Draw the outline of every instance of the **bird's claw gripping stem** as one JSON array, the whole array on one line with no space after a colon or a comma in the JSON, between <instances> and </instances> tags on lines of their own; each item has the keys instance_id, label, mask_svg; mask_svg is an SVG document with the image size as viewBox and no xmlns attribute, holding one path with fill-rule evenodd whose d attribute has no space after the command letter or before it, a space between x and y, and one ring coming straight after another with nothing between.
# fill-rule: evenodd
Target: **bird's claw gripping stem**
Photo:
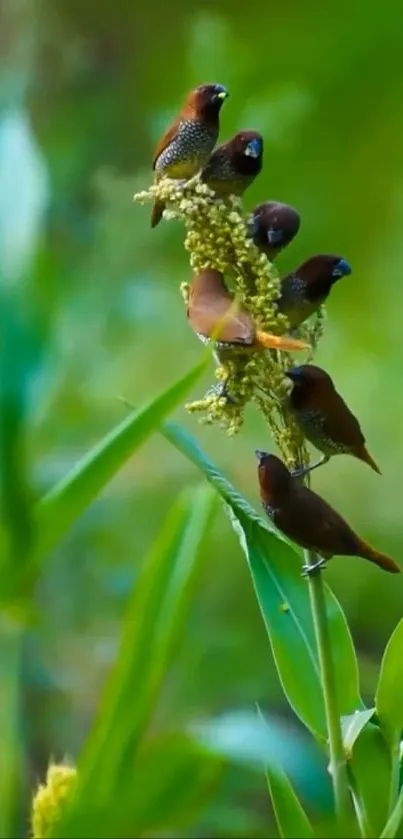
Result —
<instances>
[{"instance_id":1,"label":"bird's claw gripping stem","mask_svg":"<svg viewBox=\"0 0 403 839\"><path fill-rule=\"evenodd\" d=\"M317 562L313 564L304 564L302 568L302 577L309 577L317 575L320 571L326 567L327 559L323 558Z\"/></svg>"}]
</instances>

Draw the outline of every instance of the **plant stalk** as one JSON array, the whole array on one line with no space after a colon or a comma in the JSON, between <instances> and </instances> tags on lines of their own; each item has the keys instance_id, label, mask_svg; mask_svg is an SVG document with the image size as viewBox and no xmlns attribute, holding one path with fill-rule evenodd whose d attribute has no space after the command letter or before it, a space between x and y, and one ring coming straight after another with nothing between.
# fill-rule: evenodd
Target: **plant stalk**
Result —
<instances>
[{"instance_id":1,"label":"plant stalk","mask_svg":"<svg viewBox=\"0 0 403 839\"><path fill-rule=\"evenodd\" d=\"M347 766L343 748L342 736L339 711L338 710L336 688L329 631L328 626L323 581L320 573L308 576L311 607L317 644L328 734L330 762L330 768L334 793L336 815L339 823L347 832L351 829L354 818L353 810L348 781ZM305 550L305 560L307 565L314 565L321 559L314 551Z\"/></svg>"}]
</instances>

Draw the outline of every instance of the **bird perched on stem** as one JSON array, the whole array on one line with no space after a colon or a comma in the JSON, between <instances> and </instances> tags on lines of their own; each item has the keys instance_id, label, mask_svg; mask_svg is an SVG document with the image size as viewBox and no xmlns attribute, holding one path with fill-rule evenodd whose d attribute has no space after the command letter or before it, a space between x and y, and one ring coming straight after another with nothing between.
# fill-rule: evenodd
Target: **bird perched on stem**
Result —
<instances>
[{"instance_id":1,"label":"bird perched on stem","mask_svg":"<svg viewBox=\"0 0 403 839\"><path fill-rule=\"evenodd\" d=\"M188 179L197 173L207 162L218 138L219 130L219 113L222 105L229 94L225 87L219 84L203 84L189 92L182 110L161 138L154 153L153 166L156 182L164 176L177 180ZM155 227L159 222L162 216L164 208L163 200L155 199L151 219L151 226Z\"/></svg>"},{"instance_id":2,"label":"bird perched on stem","mask_svg":"<svg viewBox=\"0 0 403 839\"><path fill-rule=\"evenodd\" d=\"M219 145L213 152L201 174L201 180L220 196L225 196L230 194L241 196L252 183L261 170L263 163L263 137L256 131L241 131L234 135L230 140Z\"/></svg>"},{"instance_id":3,"label":"bird perched on stem","mask_svg":"<svg viewBox=\"0 0 403 839\"><path fill-rule=\"evenodd\" d=\"M278 529L297 544L306 549L315 551L321 555L321 560L312 566L304 566L305 574L313 574L326 564L326 561L335 555L354 556L360 557L376 564L385 571L392 573L399 573L401 569L392 558L375 550L355 533L348 524L327 502L314 492L303 485L298 478L294 477L279 458L264 451L257 450L256 455L259 463L258 472L261 499L263 507Z\"/></svg>"},{"instance_id":4,"label":"bird perched on stem","mask_svg":"<svg viewBox=\"0 0 403 839\"><path fill-rule=\"evenodd\" d=\"M315 464L304 469L297 470L294 474L304 475L323 464L336 454L349 454L363 461L379 474L380 470L365 446L365 439L358 421L336 389L333 381L329 374L315 365L306 364L294 367L285 374L293 382L293 388L287 400L289 409L306 438L323 453L323 457Z\"/></svg>"},{"instance_id":5,"label":"bird perched on stem","mask_svg":"<svg viewBox=\"0 0 403 839\"><path fill-rule=\"evenodd\" d=\"M298 327L303 321L314 313L326 300L334 284L342 277L350 274L352 270L348 262L343 258L335 255L321 254L312 257L304 262L293 272L284 277L281 281L281 295L278 303L279 311L286 315L292 328Z\"/></svg>"},{"instance_id":6,"label":"bird perched on stem","mask_svg":"<svg viewBox=\"0 0 403 839\"><path fill-rule=\"evenodd\" d=\"M217 269L206 269L194 275L190 286L187 307L187 317L192 327L200 339L205 343L213 340L219 349L235 349L247 351L263 350L269 348L288 350L303 350L307 348L306 344L302 341L284 336L277 336L259 330L252 317L246 309L232 297L226 286L223 276Z\"/></svg>"},{"instance_id":7,"label":"bird perched on stem","mask_svg":"<svg viewBox=\"0 0 403 839\"><path fill-rule=\"evenodd\" d=\"M289 244L299 231L300 223L300 217L297 211L289 205L275 201L266 201L256 206L247 220L248 233L260 251L266 254L272 262L282 249Z\"/></svg>"}]
</instances>

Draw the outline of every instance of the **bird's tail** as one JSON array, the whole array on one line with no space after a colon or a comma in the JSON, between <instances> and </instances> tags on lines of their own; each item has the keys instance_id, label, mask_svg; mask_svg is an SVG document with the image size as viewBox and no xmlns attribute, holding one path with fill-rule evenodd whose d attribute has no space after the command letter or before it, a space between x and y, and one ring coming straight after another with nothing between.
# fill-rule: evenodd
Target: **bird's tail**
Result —
<instances>
[{"instance_id":1,"label":"bird's tail","mask_svg":"<svg viewBox=\"0 0 403 839\"><path fill-rule=\"evenodd\" d=\"M302 351L308 349L309 347L307 343L298 339L294 339L287 336L278 336L258 330L256 333L256 340L257 344L266 349L276 349L288 351Z\"/></svg>"},{"instance_id":2,"label":"bird's tail","mask_svg":"<svg viewBox=\"0 0 403 839\"><path fill-rule=\"evenodd\" d=\"M151 219L151 226L152 228L156 227L159 223L162 217L165 207L165 203L159 199L155 199L152 210Z\"/></svg>"},{"instance_id":3,"label":"bird's tail","mask_svg":"<svg viewBox=\"0 0 403 839\"><path fill-rule=\"evenodd\" d=\"M355 453L357 457L366 463L376 472L381 475L382 474L379 468L365 446L364 444L359 450Z\"/></svg>"},{"instance_id":4,"label":"bird's tail","mask_svg":"<svg viewBox=\"0 0 403 839\"><path fill-rule=\"evenodd\" d=\"M359 552L357 555L374 563L384 570L390 573L401 573L401 568L392 558L387 555L377 551L366 543L360 540L359 545Z\"/></svg>"}]
</instances>

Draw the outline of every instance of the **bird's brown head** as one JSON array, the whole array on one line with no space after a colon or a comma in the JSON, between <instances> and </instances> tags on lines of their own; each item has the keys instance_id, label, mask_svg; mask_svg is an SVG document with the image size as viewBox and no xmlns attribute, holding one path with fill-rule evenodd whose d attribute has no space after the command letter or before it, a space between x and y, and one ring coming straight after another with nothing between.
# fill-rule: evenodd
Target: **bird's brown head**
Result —
<instances>
[{"instance_id":1,"label":"bird's brown head","mask_svg":"<svg viewBox=\"0 0 403 839\"><path fill-rule=\"evenodd\" d=\"M227 90L222 84L203 84L190 91L186 99L185 112L190 115L198 117L208 122L216 119L224 102L229 95Z\"/></svg>"},{"instance_id":2,"label":"bird's brown head","mask_svg":"<svg viewBox=\"0 0 403 839\"><path fill-rule=\"evenodd\" d=\"M296 366L287 371L285 375L291 380L293 387L291 394L291 401L295 408L302 407L314 406L315 402L320 402L329 394L335 390L333 381L327 372L318 366L307 364L306 365Z\"/></svg>"},{"instance_id":3,"label":"bird's brown head","mask_svg":"<svg viewBox=\"0 0 403 839\"><path fill-rule=\"evenodd\" d=\"M276 201L266 201L256 206L248 220L248 228L256 243L262 247L276 248L280 248L286 245L294 238L298 231L300 226L300 215L293 207Z\"/></svg>"},{"instance_id":4,"label":"bird's brown head","mask_svg":"<svg viewBox=\"0 0 403 839\"><path fill-rule=\"evenodd\" d=\"M274 507L280 506L286 498L290 491L292 484L292 478L291 474L285 465L278 457L263 450L254 451L258 461L258 474L261 498L264 503Z\"/></svg>"},{"instance_id":5,"label":"bird's brown head","mask_svg":"<svg viewBox=\"0 0 403 839\"><path fill-rule=\"evenodd\" d=\"M236 134L225 144L235 170L240 173L246 175L258 174L262 168L263 162L263 138L260 133L253 131L241 131Z\"/></svg>"},{"instance_id":6,"label":"bird's brown head","mask_svg":"<svg viewBox=\"0 0 403 839\"><path fill-rule=\"evenodd\" d=\"M324 291L329 290L335 282L344 276L351 274L352 270L350 265L347 260L340 256L329 254L320 254L312 257L305 261L295 273L308 284Z\"/></svg>"}]
</instances>

